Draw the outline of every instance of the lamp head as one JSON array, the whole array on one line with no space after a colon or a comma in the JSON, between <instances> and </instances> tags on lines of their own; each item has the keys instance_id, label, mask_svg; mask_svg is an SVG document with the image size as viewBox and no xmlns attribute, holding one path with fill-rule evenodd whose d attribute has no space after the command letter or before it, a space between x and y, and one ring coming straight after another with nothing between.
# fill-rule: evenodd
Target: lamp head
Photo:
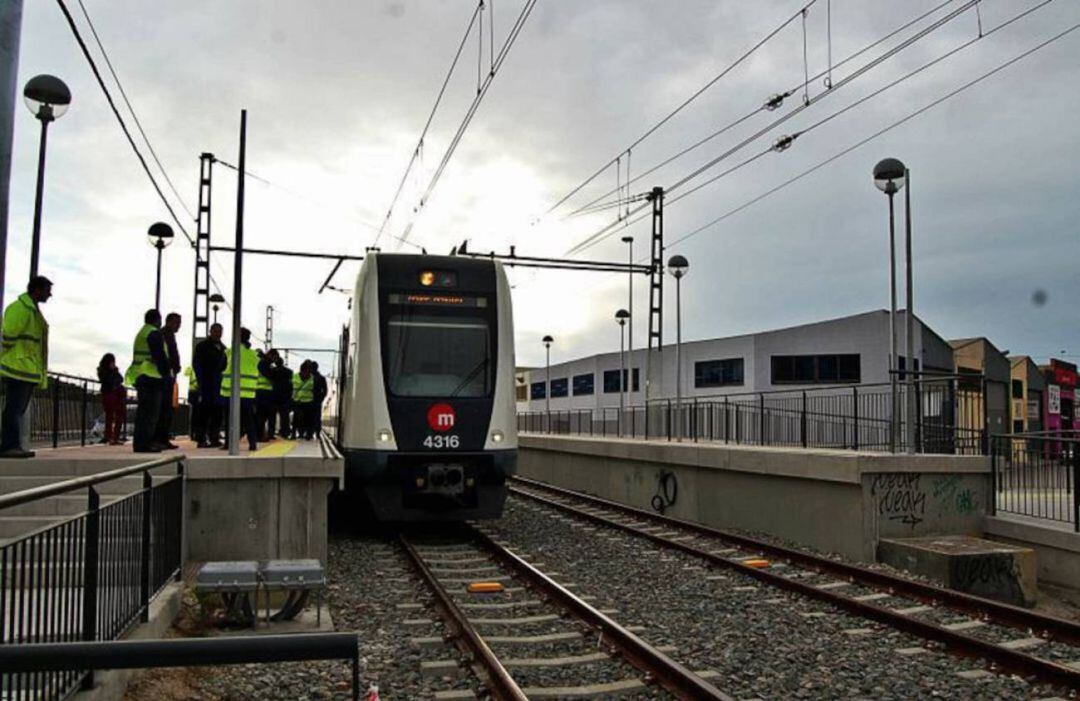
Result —
<instances>
[{"instance_id":1,"label":"lamp head","mask_svg":"<svg viewBox=\"0 0 1080 701\"><path fill-rule=\"evenodd\" d=\"M149 227L147 235L150 244L158 248L163 248L167 247L172 243L174 236L173 230L168 224L161 222L157 222Z\"/></svg>"},{"instance_id":2,"label":"lamp head","mask_svg":"<svg viewBox=\"0 0 1080 701\"><path fill-rule=\"evenodd\" d=\"M43 74L31 78L26 84L23 92L24 100L28 108L35 117L44 122L52 121L63 115L71 104L71 94L69 89L63 81L52 75Z\"/></svg>"},{"instance_id":3,"label":"lamp head","mask_svg":"<svg viewBox=\"0 0 1080 701\"><path fill-rule=\"evenodd\" d=\"M624 325L630 318L630 312L625 309L619 309L615 314L615 318L617 322L620 326Z\"/></svg>"},{"instance_id":4,"label":"lamp head","mask_svg":"<svg viewBox=\"0 0 1080 701\"><path fill-rule=\"evenodd\" d=\"M894 158L886 158L877 163L873 170L874 185L885 194L893 195L905 186L907 169L902 162Z\"/></svg>"},{"instance_id":5,"label":"lamp head","mask_svg":"<svg viewBox=\"0 0 1080 701\"><path fill-rule=\"evenodd\" d=\"M628 244L633 242L633 236L628 236L621 237L621 241Z\"/></svg>"},{"instance_id":6,"label":"lamp head","mask_svg":"<svg viewBox=\"0 0 1080 701\"><path fill-rule=\"evenodd\" d=\"M542 341L545 346L549 346L553 343L554 339L549 335L545 335L542 339Z\"/></svg>"},{"instance_id":7,"label":"lamp head","mask_svg":"<svg viewBox=\"0 0 1080 701\"><path fill-rule=\"evenodd\" d=\"M686 258L681 255L674 255L669 260L667 266L671 274L677 279L681 279L688 271L689 264Z\"/></svg>"}]
</instances>

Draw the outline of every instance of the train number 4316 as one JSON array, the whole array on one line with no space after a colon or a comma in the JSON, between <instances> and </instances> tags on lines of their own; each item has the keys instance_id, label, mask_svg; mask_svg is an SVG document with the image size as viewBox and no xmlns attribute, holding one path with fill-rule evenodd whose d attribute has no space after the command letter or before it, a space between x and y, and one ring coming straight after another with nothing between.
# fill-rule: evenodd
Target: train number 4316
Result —
<instances>
[{"instance_id":1,"label":"train number 4316","mask_svg":"<svg viewBox=\"0 0 1080 701\"><path fill-rule=\"evenodd\" d=\"M458 435L428 435L423 442L424 446L431 449L457 449L460 445L460 440Z\"/></svg>"}]
</instances>

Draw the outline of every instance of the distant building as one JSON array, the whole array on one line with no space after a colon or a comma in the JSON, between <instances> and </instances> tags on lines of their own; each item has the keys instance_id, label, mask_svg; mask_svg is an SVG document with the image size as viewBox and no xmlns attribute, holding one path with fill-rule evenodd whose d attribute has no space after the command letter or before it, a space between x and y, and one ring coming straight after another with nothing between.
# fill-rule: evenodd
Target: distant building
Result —
<instances>
[{"instance_id":1,"label":"distant building","mask_svg":"<svg viewBox=\"0 0 1080 701\"><path fill-rule=\"evenodd\" d=\"M957 417L959 427L979 431L986 429L992 434L1008 433L1010 429L1009 389L1011 378L1011 365L1007 357L994 344L984 337L951 340L956 371L959 375L970 374L983 376L983 382L961 383L961 390L974 394L974 401L967 404L969 409Z\"/></svg>"},{"instance_id":2,"label":"distant building","mask_svg":"<svg viewBox=\"0 0 1080 701\"><path fill-rule=\"evenodd\" d=\"M1045 377L1036 364L1029 356L1010 356L1011 372L1010 394L1011 398L1011 417L1012 433L1044 431L1044 420L1046 385Z\"/></svg>"},{"instance_id":3,"label":"distant building","mask_svg":"<svg viewBox=\"0 0 1080 701\"><path fill-rule=\"evenodd\" d=\"M1053 431L1062 430L1080 430L1080 419L1077 415L1077 388L1080 383L1076 364L1056 359L1050 359L1049 364L1040 367L1046 381L1045 410L1045 430Z\"/></svg>"},{"instance_id":4,"label":"distant building","mask_svg":"<svg viewBox=\"0 0 1080 701\"><path fill-rule=\"evenodd\" d=\"M830 386L880 386L883 391L889 383L889 313L881 310L781 329L731 337L682 343L682 394L687 399L748 394L780 390L807 390ZM519 410L544 411L546 396L550 393L550 410L618 408L623 384L628 388L627 406L644 404L647 350L636 347L632 355L627 354L627 370L620 379L620 353L610 352L550 365L550 383L544 367L518 372L528 387L528 401L519 403ZM914 369L947 374L954 373L953 349L946 340L916 318ZM675 397L676 357L674 345L665 345L660 352L653 350L649 398L670 399ZM902 357L906 346L904 312L898 315L898 348ZM1008 381L1008 363L1003 380ZM901 356L900 368L907 367Z\"/></svg>"}]
</instances>

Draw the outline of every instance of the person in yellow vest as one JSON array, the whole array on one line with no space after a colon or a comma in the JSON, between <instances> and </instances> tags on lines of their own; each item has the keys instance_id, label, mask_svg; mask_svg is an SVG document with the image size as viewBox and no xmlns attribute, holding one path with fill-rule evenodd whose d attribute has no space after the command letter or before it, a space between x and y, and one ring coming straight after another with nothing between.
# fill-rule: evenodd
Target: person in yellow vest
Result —
<instances>
[{"instance_id":1,"label":"person in yellow vest","mask_svg":"<svg viewBox=\"0 0 1080 701\"><path fill-rule=\"evenodd\" d=\"M249 450L253 452L257 449L258 431L255 414L255 400L258 382L258 365L259 359L256 353L250 346L250 331L246 328L241 328L240 371L240 421L241 435L247 437ZM222 449L228 449L229 412L232 394L232 349L226 348L226 366L222 377L221 394L225 407L226 442Z\"/></svg>"},{"instance_id":2,"label":"person in yellow vest","mask_svg":"<svg viewBox=\"0 0 1080 701\"><path fill-rule=\"evenodd\" d=\"M311 440L314 434L314 424L312 418L312 410L314 399L314 378L312 370L312 361L306 359L301 365L298 373L293 375L294 432L297 439L302 438L306 440Z\"/></svg>"},{"instance_id":3,"label":"person in yellow vest","mask_svg":"<svg viewBox=\"0 0 1080 701\"><path fill-rule=\"evenodd\" d=\"M0 350L0 375L3 379L5 399L0 428L0 457L13 458L30 458L35 453L21 447L20 427L35 388L47 388L48 325L38 307L52 296L52 282L43 276L36 276L29 281L27 291L10 304L4 312Z\"/></svg>"},{"instance_id":4,"label":"person in yellow vest","mask_svg":"<svg viewBox=\"0 0 1080 701\"><path fill-rule=\"evenodd\" d=\"M188 382L189 428L189 434L193 442L197 444L205 442L205 420L202 415L201 396L199 390L197 377L192 366L188 365L182 371ZM202 432L200 435L200 427Z\"/></svg>"},{"instance_id":5,"label":"person in yellow vest","mask_svg":"<svg viewBox=\"0 0 1080 701\"><path fill-rule=\"evenodd\" d=\"M273 367L273 358L277 353L272 349L268 352L256 351L258 359L258 372L255 408L259 439L261 441L273 440L275 436L275 425L273 407L273 385L271 379L271 375Z\"/></svg>"},{"instance_id":6,"label":"person in yellow vest","mask_svg":"<svg viewBox=\"0 0 1080 701\"><path fill-rule=\"evenodd\" d=\"M137 453L159 453L166 447L154 441L154 433L161 415L164 396L165 378L169 377L171 372L163 337L160 331L161 317L157 309L150 309L144 315L144 324L137 333L133 345L133 360L125 375L126 384L135 386L137 396L137 404L133 437L133 450Z\"/></svg>"}]
</instances>

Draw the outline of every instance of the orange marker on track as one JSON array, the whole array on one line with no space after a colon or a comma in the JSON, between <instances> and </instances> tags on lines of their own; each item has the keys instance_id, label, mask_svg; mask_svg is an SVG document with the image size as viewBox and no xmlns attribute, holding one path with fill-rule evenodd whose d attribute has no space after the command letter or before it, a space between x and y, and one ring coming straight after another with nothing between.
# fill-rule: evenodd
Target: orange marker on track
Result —
<instances>
[{"instance_id":1,"label":"orange marker on track","mask_svg":"<svg viewBox=\"0 0 1080 701\"><path fill-rule=\"evenodd\" d=\"M749 558L751 559L742 560L740 563L748 567L762 569L770 566L770 561L762 558Z\"/></svg>"},{"instance_id":2,"label":"orange marker on track","mask_svg":"<svg viewBox=\"0 0 1080 701\"><path fill-rule=\"evenodd\" d=\"M504 588L502 584L497 582L473 582L468 585L467 590L470 593L496 593L504 591Z\"/></svg>"}]
</instances>

